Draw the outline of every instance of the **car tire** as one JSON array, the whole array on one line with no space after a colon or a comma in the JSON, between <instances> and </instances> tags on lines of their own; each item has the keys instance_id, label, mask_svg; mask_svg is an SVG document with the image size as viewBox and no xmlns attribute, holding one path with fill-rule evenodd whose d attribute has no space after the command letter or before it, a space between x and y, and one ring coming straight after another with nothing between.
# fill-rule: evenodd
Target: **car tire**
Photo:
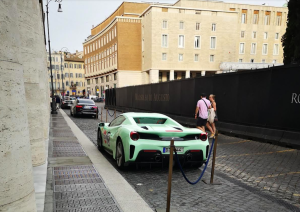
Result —
<instances>
[{"instance_id":1,"label":"car tire","mask_svg":"<svg viewBox=\"0 0 300 212\"><path fill-rule=\"evenodd\" d=\"M123 146L122 141L120 138L117 143L116 154L116 158L117 166L119 169L123 169L125 165L125 157L124 150Z\"/></svg>"},{"instance_id":2,"label":"car tire","mask_svg":"<svg viewBox=\"0 0 300 212\"><path fill-rule=\"evenodd\" d=\"M103 146L102 137L100 129L98 129L97 136L97 147L99 151L102 151L103 150Z\"/></svg>"}]
</instances>

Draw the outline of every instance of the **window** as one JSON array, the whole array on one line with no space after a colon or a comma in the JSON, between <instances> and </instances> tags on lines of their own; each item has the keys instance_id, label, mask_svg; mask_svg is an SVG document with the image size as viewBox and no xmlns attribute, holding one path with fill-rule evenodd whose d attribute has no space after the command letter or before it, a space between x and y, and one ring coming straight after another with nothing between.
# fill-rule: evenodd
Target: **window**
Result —
<instances>
[{"instance_id":1,"label":"window","mask_svg":"<svg viewBox=\"0 0 300 212\"><path fill-rule=\"evenodd\" d=\"M245 31L241 31L241 38L244 38L245 36Z\"/></svg>"},{"instance_id":2,"label":"window","mask_svg":"<svg viewBox=\"0 0 300 212\"><path fill-rule=\"evenodd\" d=\"M90 85L90 79L87 79L87 85Z\"/></svg>"},{"instance_id":3,"label":"window","mask_svg":"<svg viewBox=\"0 0 300 212\"><path fill-rule=\"evenodd\" d=\"M71 62L69 65L69 68L73 68L73 64Z\"/></svg>"},{"instance_id":4,"label":"window","mask_svg":"<svg viewBox=\"0 0 300 212\"><path fill-rule=\"evenodd\" d=\"M73 78L73 73L70 73L70 78Z\"/></svg>"},{"instance_id":5,"label":"window","mask_svg":"<svg viewBox=\"0 0 300 212\"><path fill-rule=\"evenodd\" d=\"M179 29L184 29L184 22L182 21L180 21L179 25Z\"/></svg>"},{"instance_id":6,"label":"window","mask_svg":"<svg viewBox=\"0 0 300 212\"><path fill-rule=\"evenodd\" d=\"M168 35L162 35L162 47L168 47Z\"/></svg>"},{"instance_id":7,"label":"window","mask_svg":"<svg viewBox=\"0 0 300 212\"><path fill-rule=\"evenodd\" d=\"M167 21L165 20L163 20L162 28L166 29L167 27Z\"/></svg>"},{"instance_id":8,"label":"window","mask_svg":"<svg viewBox=\"0 0 300 212\"><path fill-rule=\"evenodd\" d=\"M282 14L282 12L277 12L276 22L276 26L281 26Z\"/></svg>"},{"instance_id":9,"label":"window","mask_svg":"<svg viewBox=\"0 0 300 212\"><path fill-rule=\"evenodd\" d=\"M66 81L66 86L69 86L69 81Z\"/></svg>"},{"instance_id":10,"label":"window","mask_svg":"<svg viewBox=\"0 0 300 212\"><path fill-rule=\"evenodd\" d=\"M257 34L256 31L253 31L252 35L252 39L253 37L255 39Z\"/></svg>"},{"instance_id":11,"label":"window","mask_svg":"<svg viewBox=\"0 0 300 212\"><path fill-rule=\"evenodd\" d=\"M80 83L76 82L76 86L79 86L79 84Z\"/></svg>"},{"instance_id":12,"label":"window","mask_svg":"<svg viewBox=\"0 0 300 212\"><path fill-rule=\"evenodd\" d=\"M200 30L200 23L196 23L196 30Z\"/></svg>"},{"instance_id":13,"label":"window","mask_svg":"<svg viewBox=\"0 0 300 212\"><path fill-rule=\"evenodd\" d=\"M117 73L114 73L113 77L114 75L114 80L117 80Z\"/></svg>"},{"instance_id":14,"label":"window","mask_svg":"<svg viewBox=\"0 0 300 212\"><path fill-rule=\"evenodd\" d=\"M57 74L57 79L60 79L60 74Z\"/></svg>"},{"instance_id":15,"label":"window","mask_svg":"<svg viewBox=\"0 0 300 212\"><path fill-rule=\"evenodd\" d=\"M82 65L80 63L78 66L79 69L82 69Z\"/></svg>"},{"instance_id":16,"label":"window","mask_svg":"<svg viewBox=\"0 0 300 212\"><path fill-rule=\"evenodd\" d=\"M184 35L179 35L178 46L180 48L184 48Z\"/></svg>"},{"instance_id":17,"label":"window","mask_svg":"<svg viewBox=\"0 0 300 212\"><path fill-rule=\"evenodd\" d=\"M165 60L163 61L167 60L167 54L166 53L162 53L162 60Z\"/></svg>"},{"instance_id":18,"label":"window","mask_svg":"<svg viewBox=\"0 0 300 212\"><path fill-rule=\"evenodd\" d=\"M167 81L170 81L170 73L169 72L165 75L167 75L166 78L167 76Z\"/></svg>"},{"instance_id":19,"label":"window","mask_svg":"<svg viewBox=\"0 0 300 212\"><path fill-rule=\"evenodd\" d=\"M162 82L162 72L159 72L159 82Z\"/></svg>"},{"instance_id":20,"label":"window","mask_svg":"<svg viewBox=\"0 0 300 212\"><path fill-rule=\"evenodd\" d=\"M107 75L106 78L106 82L109 82L109 75Z\"/></svg>"},{"instance_id":21,"label":"window","mask_svg":"<svg viewBox=\"0 0 300 212\"><path fill-rule=\"evenodd\" d=\"M214 55L210 55L210 62L214 62Z\"/></svg>"},{"instance_id":22,"label":"window","mask_svg":"<svg viewBox=\"0 0 300 212\"><path fill-rule=\"evenodd\" d=\"M251 59L250 62L253 63L254 63L254 59Z\"/></svg>"},{"instance_id":23,"label":"window","mask_svg":"<svg viewBox=\"0 0 300 212\"><path fill-rule=\"evenodd\" d=\"M200 48L200 36L195 36L194 41L194 48Z\"/></svg>"},{"instance_id":24,"label":"window","mask_svg":"<svg viewBox=\"0 0 300 212\"><path fill-rule=\"evenodd\" d=\"M58 62L58 57L56 57L56 62Z\"/></svg>"},{"instance_id":25,"label":"window","mask_svg":"<svg viewBox=\"0 0 300 212\"><path fill-rule=\"evenodd\" d=\"M68 68L68 64L66 63L64 64L65 68Z\"/></svg>"},{"instance_id":26,"label":"window","mask_svg":"<svg viewBox=\"0 0 300 212\"><path fill-rule=\"evenodd\" d=\"M253 20L253 24L258 24L259 16L259 11L258 10L254 10Z\"/></svg>"},{"instance_id":27,"label":"window","mask_svg":"<svg viewBox=\"0 0 300 212\"><path fill-rule=\"evenodd\" d=\"M79 77L80 78L82 78L82 74L80 72Z\"/></svg>"},{"instance_id":28,"label":"window","mask_svg":"<svg viewBox=\"0 0 300 212\"><path fill-rule=\"evenodd\" d=\"M275 55L279 55L279 44L274 44L274 48L273 53Z\"/></svg>"},{"instance_id":29,"label":"window","mask_svg":"<svg viewBox=\"0 0 300 212\"><path fill-rule=\"evenodd\" d=\"M101 77L101 83L104 83L104 77Z\"/></svg>"},{"instance_id":30,"label":"window","mask_svg":"<svg viewBox=\"0 0 300 212\"><path fill-rule=\"evenodd\" d=\"M179 61L183 61L183 54L179 54Z\"/></svg>"},{"instance_id":31,"label":"window","mask_svg":"<svg viewBox=\"0 0 300 212\"><path fill-rule=\"evenodd\" d=\"M199 60L199 55L197 54L195 54L194 59L195 62L198 62Z\"/></svg>"},{"instance_id":32,"label":"window","mask_svg":"<svg viewBox=\"0 0 300 212\"><path fill-rule=\"evenodd\" d=\"M74 64L74 68L76 69L77 68L77 64Z\"/></svg>"},{"instance_id":33,"label":"window","mask_svg":"<svg viewBox=\"0 0 300 212\"><path fill-rule=\"evenodd\" d=\"M212 31L216 31L216 24L214 22L212 25Z\"/></svg>"},{"instance_id":34,"label":"window","mask_svg":"<svg viewBox=\"0 0 300 212\"><path fill-rule=\"evenodd\" d=\"M60 82L57 82L57 88L60 89Z\"/></svg>"},{"instance_id":35,"label":"window","mask_svg":"<svg viewBox=\"0 0 300 212\"><path fill-rule=\"evenodd\" d=\"M57 70L59 70L59 65L56 65L55 68Z\"/></svg>"},{"instance_id":36,"label":"window","mask_svg":"<svg viewBox=\"0 0 300 212\"><path fill-rule=\"evenodd\" d=\"M267 61L264 59L262 59L262 63L265 63Z\"/></svg>"},{"instance_id":37,"label":"window","mask_svg":"<svg viewBox=\"0 0 300 212\"><path fill-rule=\"evenodd\" d=\"M181 75L181 79L185 79L185 72L182 72Z\"/></svg>"},{"instance_id":38,"label":"window","mask_svg":"<svg viewBox=\"0 0 300 212\"><path fill-rule=\"evenodd\" d=\"M268 32L264 32L264 39L268 39Z\"/></svg>"},{"instance_id":39,"label":"window","mask_svg":"<svg viewBox=\"0 0 300 212\"><path fill-rule=\"evenodd\" d=\"M279 38L279 33L276 33L275 35L275 39L278 40Z\"/></svg>"},{"instance_id":40,"label":"window","mask_svg":"<svg viewBox=\"0 0 300 212\"><path fill-rule=\"evenodd\" d=\"M262 54L265 55L267 55L268 51L268 44L263 44L263 50Z\"/></svg>"},{"instance_id":41,"label":"window","mask_svg":"<svg viewBox=\"0 0 300 212\"><path fill-rule=\"evenodd\" d=\"M242 15L242 19L241 23L245 24L246 22L246 14L244 12Z\"/></svg>"},{"instance_id":42,"label":"window","mask_svg":"<svg viewBox=\"0 0 300 212\"><path fill-rule=\"evenodd\" d=\"M176 81L178 77L177 72L174 72L174 78Z\"/></svg>"},{"instance_id":43,"label":"window","mask_svg":"<svg viewBox=\"0 0 300 212\"><path fill-rule=\"evenodd\" d=\"M265 14L264 24L266 25L270 25L270 14L271 12L270 11L266 11Z\"/></svg>"},{"instance_id":44,"label":"window","mask_svg":"<svg viewBox=\"0 0 300 212\"><path fill-rule=\"evenodd\" d=\"M68 78L69 76L69 74L67 73L65 73L65 78Z\"/></svg>"},{"instance_id":45,"label":"window","mask_svg":"<svg viewBox=\"0 0 300 212\"><path fill-rule=\"evenodd\" d=\"M210 48L212 49L216 49L216 37L211 37Z\"/></svg>"},{"instance_id":46,"label":"window","mask_svg":"<svg viewBox=\"0 0 300 212\"><path fill-rule=\"evenodd\" d=\"M240 54L244 54L245 52L245 43L240 43L240 47L239 52Z\"/></svg>"},{"instance_id":47,"label":"window","mask_svg":"<svg viewBox=\"0 0 300 212\"><path fill-rule=\"evenodd\" d=\"M252 43L251 46L251 54L256 54L256 43Z\"/></svg>"},{"instance_id":48,"label":"window","mask_svg":"<svg viewBox=\"0 0 300 212\"><path fill-rule=\"evenodd\" d=\"M243 61L243 59L239 59L239 63L242 63Z\"/></svg>"}]
</instances>

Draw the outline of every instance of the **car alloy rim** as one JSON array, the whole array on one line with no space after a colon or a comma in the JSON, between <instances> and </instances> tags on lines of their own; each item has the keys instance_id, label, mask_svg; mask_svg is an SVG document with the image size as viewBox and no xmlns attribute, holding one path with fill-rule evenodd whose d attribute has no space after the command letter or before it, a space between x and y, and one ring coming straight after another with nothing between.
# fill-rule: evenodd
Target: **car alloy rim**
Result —
<instances>
[{"instance_id":1,"label":"car alloy rim","mask_svg":"<svg viewBox=\"0 0 300 212\"><path fill-rule=\"evenodd\" d=\"M122 146L121 147L121 142L118 143L117 152L117 156L118 154L117 160L118 166L121 166L123 157Z\"/></svg>"}]
</instances>

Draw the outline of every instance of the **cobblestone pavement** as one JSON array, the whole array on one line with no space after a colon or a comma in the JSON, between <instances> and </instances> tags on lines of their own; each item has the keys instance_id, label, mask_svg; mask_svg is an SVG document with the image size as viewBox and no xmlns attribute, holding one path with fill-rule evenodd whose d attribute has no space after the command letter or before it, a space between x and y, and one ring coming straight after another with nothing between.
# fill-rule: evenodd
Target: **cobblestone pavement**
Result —
<instances>
[{"instance_id":1,"label":"cobblestone pavement","mask_svg":"<svg viewBox=\"0 0 300 212\"><path fill-rule=\"evenodd\" d=\"M216 165L215 180L222 183L222 185L208 185L201 182L193 186L186 183L178 168L174 169L172 189L172 207L177 208L178 211L300 211L300 151L264 143L232 137L224 135L219 135ZM126 170L120 172L123 176L147 202L153 209L165 207L166 197L168 171L166 167L164 168L144 166L137 169L134 167L130 167ZM80 129L96 144L96 131L99 120L88 117L75 118L71 117ZM187 168L185 170L188 177L192 181L197 179L201 172L199 169ZM115 162L110 155L104 153L107 159L115 166ZM204 176L207 180L210 176L210 164ZM114 118L108 115L108 122ZM104 107L102 103L98 104L99 107ZM69 110L64 111L69 115ZM111 116L114 111L110 111ZM105 120L105 112L103 118Z\"/></svg>"}]
</instances>

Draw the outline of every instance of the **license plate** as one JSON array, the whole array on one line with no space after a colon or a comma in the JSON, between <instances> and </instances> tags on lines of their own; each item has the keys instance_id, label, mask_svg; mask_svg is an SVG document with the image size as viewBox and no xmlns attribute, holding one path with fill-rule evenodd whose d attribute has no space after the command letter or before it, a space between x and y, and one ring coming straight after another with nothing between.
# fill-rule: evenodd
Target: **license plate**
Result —
<instances>
[{"instance_id":1,"label":"license plate","mask_svg":"<svg viewBox=\"0 0 300 212\"><path fill-rule=\"evenodd\" d=\"M88 106L84 106L84 109L91 109L93 107Z\"/></svg>"},{"instance_id":2,"label":"license plate","mask_svg":"<svg viewBox=\"0 0 300 212\"><path fill-rule=\"evenodd\" d=\"M73 105L69 103L68 106L72 106Z\"/></svg>"},{"instance_id":3,"label":"license plate","mask_svg":"<svg viewBox=\"0 0 300 212\"><path fill-rule=\"evenodd\" d=\"M184 148L182 147L176 147L176 151L180 153L183 153L184 152ZM168 147L164 147L163 149L163 153L170 153L170 148Z\"/></svg>"}]
</instances>

